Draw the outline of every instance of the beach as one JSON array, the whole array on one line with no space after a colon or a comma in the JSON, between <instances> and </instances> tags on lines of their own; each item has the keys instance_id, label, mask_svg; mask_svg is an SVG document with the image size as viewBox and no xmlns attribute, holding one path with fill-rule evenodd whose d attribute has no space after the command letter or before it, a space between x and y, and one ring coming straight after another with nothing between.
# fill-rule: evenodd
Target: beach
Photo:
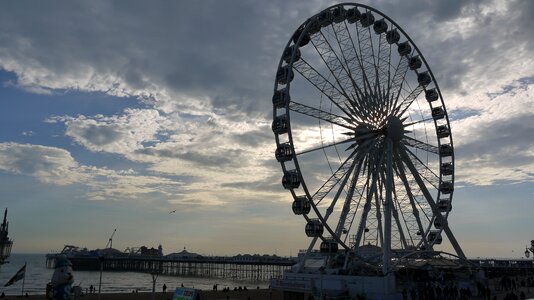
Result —
<instances>
[{"instance_id":1,"label":"beach","mask_svg":"<svg viewBox=\"0 0 534 300\"><path fill-rule=\"evenodd\" d=\"M264 289L256 289L258 290L236 291L230 291L226 292L220 291L202 291L202 300L270 300L283 299L282 292L274 290ZM139 293L103 293L100 299L119 300L148 300L152 299L152 292L141 292ZM155 300L172 300L173 292L168 291L167 293L157 292ZM84 295L76 299L87 300L98 300L99 296L95 293L90 295ZM27 299L44 300L47 298L43 295L30 295ZM26 297L19 296L7 296L3 299L9 300L10 299L26 299Z\"/></svg>"},{"instance_id":2,"label":"beach","mask_svg":"<svg viewBox=\"0 0 534 300\"><path fill-rule=\"evenodd\" d=\"M201 300L283 300L283 293L277 290L263 289L256 289L258 290L236 291L230 291L226 292L220 291L202 291ZM138 293L102 293L100 299L105 300L107 299L112 300L151 300L153 296L151 292L140 292ZM522 290L526 295L526 299L534 299L534 289L518 288L514 293L518 296ZM155 299L158 300L172 300L173 292L157 292ZM500 291L492 291L492 299L501 300L505 299L508 292ZM98 300L99 296L96 294L91 294L71 299L90 300ZM29 295L27 299L42 300L46 300L45 295ZM9 300L18 299L26 299L26 297L19 296L7 296L3 299ZM470 299L483 299L483 297L473 297Z\"/></svg>"}]
</instances>

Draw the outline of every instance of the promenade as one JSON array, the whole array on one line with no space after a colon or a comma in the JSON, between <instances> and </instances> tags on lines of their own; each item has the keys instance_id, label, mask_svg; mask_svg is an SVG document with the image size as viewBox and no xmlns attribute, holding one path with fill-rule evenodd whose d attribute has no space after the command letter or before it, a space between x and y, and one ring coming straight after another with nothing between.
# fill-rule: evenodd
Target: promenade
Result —
<instances>
[{"instance_id":1,"label":"promenade","mask_svg":"<svg viewBox=\"0 0 534 300\"><path fill-rule=\"evenodd\" d=\"M283 299L282 292L273 290L263 289L258 290L238 291L231 291L227 292L219 291L202 291L201 300L272 300ZM151 292L145 292L143 293L106 293L101 295L101 300L151 300L153 296ZM8 296L3 299L7 300L22 299L46 300L45 295L30 295L28 298L19 296ZM173 292L168 291L167 293L157 292L156 295L156 300L172 300ZM91 295L85 295L76 299L83 300L98 300L99 298L97 294L93 294Z\"/></svg>"}]
</instances>

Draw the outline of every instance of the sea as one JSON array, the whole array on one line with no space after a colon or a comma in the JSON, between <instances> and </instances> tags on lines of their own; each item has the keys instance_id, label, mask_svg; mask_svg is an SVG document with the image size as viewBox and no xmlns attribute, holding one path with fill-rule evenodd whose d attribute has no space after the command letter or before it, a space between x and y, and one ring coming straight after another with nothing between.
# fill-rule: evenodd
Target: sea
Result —
<instances>
[{"instance_id":1,"label":"sea","mask_svg":"<svg viewBox=\"0 0 534 300\"><path fill-rule=\"evenodd\" d=\"M45 294L46 284L51 280L54 269L46 269L46 258L45 254L12 254L8 259L9 263L0 266L0 293L3 292L7 295L20 295L24 283L24 293L33 294ZM245 281L216 278L183 277L158 275L156 282L156 291L161 291L164 283L167 287L167 291L172 291L177 287L181 286L205 290L211 290L216 283L219 290L228 287L232 289L240 286L248 289L255 288L267 288L270 282L264 281ZM135 290L142 292L152 291L152 275L146 273L128 272L108 272L104 271L102 275L101 291L104 293L120 293L131 292ZM100 271L78 271L74 270L74 282L73 286L81 286L83 292L86 292L92 284L98 292ZM26 263L26 272L24 280L21 280L8 287L3 287L17 272Z\"/></svg>"}]
</instances>

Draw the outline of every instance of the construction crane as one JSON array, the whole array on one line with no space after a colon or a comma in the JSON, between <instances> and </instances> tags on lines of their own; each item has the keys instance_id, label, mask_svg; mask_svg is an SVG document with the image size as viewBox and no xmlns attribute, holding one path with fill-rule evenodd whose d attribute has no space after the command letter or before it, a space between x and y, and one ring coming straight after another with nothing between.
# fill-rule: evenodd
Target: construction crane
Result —
<instances>
[{"instance_id":1,"label":"construction crane","mask_svg":"<svg viewBox=\"0 0 534 300\"><path fill-rule=\"evenodd\" d=\"M113 233L111 235L105 248L107 249L108 248L112 248L112 240L114 236L115 232L116 234L116 229L114 229Z\"/></svg>"}]
</instances>

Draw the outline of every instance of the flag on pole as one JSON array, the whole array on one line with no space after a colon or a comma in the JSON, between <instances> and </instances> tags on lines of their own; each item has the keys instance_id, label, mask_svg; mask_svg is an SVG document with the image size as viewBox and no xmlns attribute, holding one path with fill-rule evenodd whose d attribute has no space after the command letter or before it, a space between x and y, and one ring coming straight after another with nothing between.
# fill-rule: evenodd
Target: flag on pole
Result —
<instances>
[{"instance_id":1,"label":"flag on pole","mask_svg":"<svg viewBox=\"0 0 534 300\"><path fill-rule=\"evenodd\" d=\"M9 286L22 279L25 277L26 265L26 263L4 286L5 287Z\"/></svg>"}]
</instances>

